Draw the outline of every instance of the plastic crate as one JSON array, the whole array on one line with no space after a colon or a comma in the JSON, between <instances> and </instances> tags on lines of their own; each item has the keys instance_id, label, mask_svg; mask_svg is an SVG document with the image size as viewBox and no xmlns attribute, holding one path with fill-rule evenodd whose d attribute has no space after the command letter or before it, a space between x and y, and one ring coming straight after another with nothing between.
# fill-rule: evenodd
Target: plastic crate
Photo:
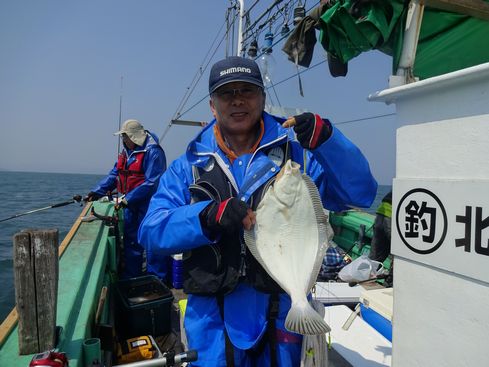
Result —
<instances>
[{"instance_id":1,"label":"plastic crate","mask_svg":"<svg viewBox=\"0 0 489 367\"><path fill-rule=\"evenodd\" d=\"M362 225L365 231L364 242L365 245L369 245L373 234L373 225L375 218L373 215L365 212L350 210L349 211L334 213L336 212L330 212L330 222L334 231L334 240L345 252L350 253L355 245L359 242L360 235Z\"/></svg>"},{"instance_id":2,"label":"plastic crate","mask_svg":"<svg viewBox=\"0 0 489 367\"><path fill-rule=\"evenodd\" d=\"M171 329L171 307L173 300L173 296L169 288L158 278L152 275L150 275L118 281L116 285L117 298L117 323L116 327L119 334L125 338L129 338L144 335L160 336L169 333Z\"/></svg>"}]
</instances>

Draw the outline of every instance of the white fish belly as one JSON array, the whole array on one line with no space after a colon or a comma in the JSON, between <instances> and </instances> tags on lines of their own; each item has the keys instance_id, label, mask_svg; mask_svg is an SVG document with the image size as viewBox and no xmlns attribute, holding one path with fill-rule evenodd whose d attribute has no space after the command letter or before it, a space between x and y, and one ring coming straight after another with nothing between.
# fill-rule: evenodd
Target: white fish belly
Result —
<instances>
[{"instance_id":1,"label":"white fish belly","mask_svg":"<svg viewBox=\"0 0 489 367\"><path fill-rule=\"evenodd\" d=\"M313 267L318 255L318 250L320 246L317 221L312 202L305 191L303 195L297 195L292 208L288 207L278 201L274 195L265 196L256 214L256 221L257 225L255 229L256 249L261 264L272 278L293 297L306 297Z\"/></svg>"},{"instance_id":2,"label":"white fish belly","mask_svg":"<svg viewBox=\"0 0 489 367\"><path fill-rule=\"evenodd\" d=\"M253 229L245 232L245 241L250 251L257 260L272 278L290 295L292 304L284 324L288 330L305 335L319 335L329 331L329 327L324 320L308 303L307 296L316 279L327 244L327 218L323 210L317 189L309 178L301 175L297 164L289 161L283 169L283 174L265 194L256 211L256 223Z\"/></svg>"}]
</instances>

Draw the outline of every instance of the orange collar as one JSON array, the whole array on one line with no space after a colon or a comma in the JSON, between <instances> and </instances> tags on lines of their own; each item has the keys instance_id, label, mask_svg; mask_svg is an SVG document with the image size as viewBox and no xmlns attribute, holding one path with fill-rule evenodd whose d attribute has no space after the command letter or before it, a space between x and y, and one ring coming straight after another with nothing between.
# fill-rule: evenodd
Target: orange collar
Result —
<instances>
[{"instance_id":1,"label":"orange collar","mask_svg":"<svg viewBox=\"0 0 489 367\"><path fill-rule=\"evenodd\" d=\"M238 157L234 151L228 146L223 137L218 127L217 122L214 127L214 133L217 143L219 147L225 154L232 163ZM262 118L260 121L260 132L259 137L251 148L247 153L253 153L257 148L264 134L264 123Z\"/></svg>"}]
</instances>

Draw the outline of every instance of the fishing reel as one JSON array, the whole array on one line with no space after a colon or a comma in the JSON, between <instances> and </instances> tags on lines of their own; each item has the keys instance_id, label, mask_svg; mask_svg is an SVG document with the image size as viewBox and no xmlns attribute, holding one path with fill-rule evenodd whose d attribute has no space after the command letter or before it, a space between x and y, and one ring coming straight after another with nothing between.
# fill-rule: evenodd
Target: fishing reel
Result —
<instances>
[{"instance_id":1,"label":"fishing reel","mask_svg":"<svg viewBox=\"0 0 489 367\"><path fill-rule=\"evenodd\" d=\"M69 363L65 353L56 352L55 350L50 350L34 355L28 367L68 367Z\"/></svg>"},{"instance_id":2,"label":"fishing reel","mask_svg":"<svg viewBox=\"0 0 489 367\"><path fill-rule=\"evenodd\" d=\"M117 226L118 224L118 217L114 215L115 216L107 216L96 213L94 208L92 206L91 210L91 214L98 219L102 220L103 224L107 226Z\"/></svg>"}]
</instances>

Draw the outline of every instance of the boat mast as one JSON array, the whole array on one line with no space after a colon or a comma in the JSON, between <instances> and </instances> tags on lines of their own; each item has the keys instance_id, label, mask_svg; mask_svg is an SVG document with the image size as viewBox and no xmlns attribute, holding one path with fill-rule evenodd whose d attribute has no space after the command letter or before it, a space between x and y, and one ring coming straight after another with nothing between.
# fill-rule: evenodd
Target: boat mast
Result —
<instances>
[{"instance_id":1,"label":"boat mast","mask_svg":"<svg viewBox=\"0 0 489 367\"><path fill-rule=\"evenodd\" d=\"M243 20L245 11L244 10L244 0L239 0L239 7L240 5L239 13L238 34L238 35L237 56L241 56L242 52L243 42Z\"/></svg>"},{"instance_id":2,"label":"boat mast","mask_svg":"<svg viewBox=\"0 0 489 367\"><path fill-rule=\"evenodd\" d=\"M121 130L122 110L122 103L123 83L123 76L121 76L120 83L120 91L119 110L118 128L117 132ZM118 138L117 153L117 157L118 157L121 151L120 143L122 139Z\"/></svg>"}]
</instances>

